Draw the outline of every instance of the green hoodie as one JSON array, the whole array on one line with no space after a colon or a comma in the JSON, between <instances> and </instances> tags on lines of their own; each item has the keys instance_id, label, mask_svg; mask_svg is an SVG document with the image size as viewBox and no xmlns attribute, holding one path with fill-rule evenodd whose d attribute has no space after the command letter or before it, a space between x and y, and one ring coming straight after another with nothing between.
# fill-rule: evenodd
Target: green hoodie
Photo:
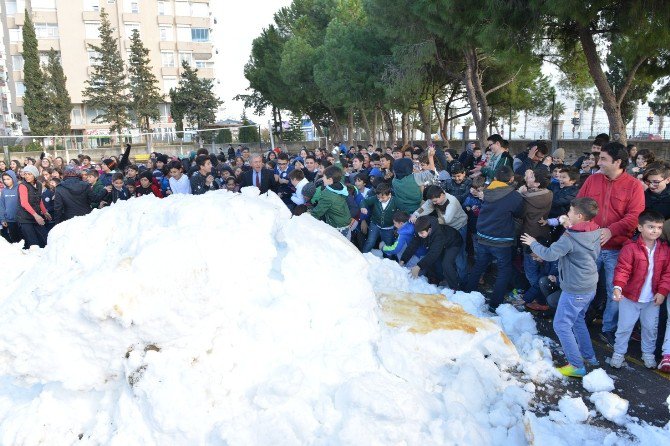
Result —
<instances>
[{"instance_id":1,"label":"green hoodie","mask_svg":"<svg viewBox=\"0 0 670 446\"><path fill-rule=\"evenodd\" d=\"M342 228L348 226L351 221L351 215L346 200L348 193L347 189L340 183L336 183L334 188L330 186L326 186L322 191L317 205L310 212L315 218L322 219L329 225L335 228Z\"/></svg>"}]
</instances>

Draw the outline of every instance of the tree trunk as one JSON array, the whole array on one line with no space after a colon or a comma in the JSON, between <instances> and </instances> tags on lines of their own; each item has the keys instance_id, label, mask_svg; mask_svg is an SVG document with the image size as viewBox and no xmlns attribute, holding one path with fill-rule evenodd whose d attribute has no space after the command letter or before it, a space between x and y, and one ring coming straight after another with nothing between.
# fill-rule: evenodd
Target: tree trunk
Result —
<instances>
[{"instance_id":1,"label":"tree trunk","mask_svg":"<svg viewBox=\"0 0 670 446\"><path fill-rule=\"evenodd\" d=\"M640 56L633 67L628 73L627 78L622 88L615 94L609 84L605 75L597 48L589 28L582 25L579 29L579 37L591 76L600 95L602 101L602 105L608 117L610 133L613 137L613 140L617 140L616 134L620 135L617 141L623 144L627 144L627 135L621 112L621 103L625 97L637 70L646 59L646 56Z\"/></svg>"},{"instance_id":2,"label":"tree trunk","mask_svg":"<svg viewBox=\"0 0 670 446\"><path fill-rule=\"evenodd\" d=\"M403 145L408 144L409 140L408 129L408 119L407 112L402 112L401 117L401 133L402 143Z\"/></svg>"},{"instance_id":3,"label":"tree trunk","mask_svg":"<svg viewBox=\"0 0 670 446\"><path fill-rule=\"evenodd\" d=\"M388 145L394 145L396 142L395 135L396 131L395 130L395 126L393 118L388 110L382 110L382 114L386 125L386 129L388 136Z\"/></svg>"},{"instance_id":4,"label":"tree trunk","mask_svg":"<svg viewBox=\"0 0 670 446\"><path fill-rule=\"evenodd\" d=\"M362 107L358 107L361 115L361 120L365 131L367 135L367 139L368 143L373 144L373 148L375 145L373 141L374 139L367 116L365 111Z\"/></svg>"},{"instance_id":5,"label":"tree trunk","mask_svg":"<svg viewBox=\"0 0 670 446\"><path fill-rule=\"evenodd\" d=\"M638 114L638 108L637 103L634 107L633 114L633 120L632 133L631 137L634 137L636 133L636 126Z\"/></svg>"},{"instance_id":6,"label":"tree trunk","mask_svg":"<svg viewBox=\"0 0 670 446\"><path fill-rule=\"evenodd\" d=\"M466 67L464 75L464 83L468 102L470 106L473 119L476 129L477 139L481 147L486 147L487 127L490 115L490 111L487 102L481 83L481 79L478 72L479 70L476 49L472 48L467 48L464 52Z\"/></svg>"},{"instance_id":7,"label":"tree trunk","mask_svg":"<svg viewBox=\"0 0 670 446\"><path fill-rule=\"evenodd\" d=\"M333 126L333 132L331 132L331 137L333 142L342 142L343 140L342 130L339 122L339 118L334 108L329 107L329 112L332 118Z\"/></svg>"},{"instance_id":8,"label":"tree trunk","mask_svg":"<svg viewBox=\"0 0 670 446\"><path fill-rule=\"evenodd\" d=\"M319 123L314 119L310 116L310 120L311 120L317 133L317 136L320 138L324 137L323 130Z\"/></svg>"},{"instance_id":9,"label":"tree trunk","mask_svg":"<svg viewBox=\"0 0 670 446\"><path fill-rule=\"evenodd\" d=\"M350 148L354 143L354 118L353 107L349 109L348 116L348 144Z\"/></svg>"},{"instance_id":10,"label":"tree trunk","mask_svg":"<svg viewBox=\"0 0 670 446\"><path fill-rule=\"evenodd\" d=\"M657 133L662 136L663 136L662 134L664 123L664 116L660 114L658 124L658 129Z\"/></svg>"},{"instance_id":11,"label":"tree trunk","mask_svg":"<svg viewBox=\"0 0 670 446\"><path fill-rule=\"evenodd\" d=\"M431 131L430 115L426 106L421 100L417 105L418 109L419 116L422 124L422 130L424 134L425 138L426 145L428 145L432 142Z\"/></svg>"},{"instance_id":12,"label":"tree trunk","mask_svg":"<svg viewBox=\"0 0 670 446\"><path fill-rule=\"evenodd\" d=\"M525 139L529 139L527 136L527 132L528 114L528 110L524 111L524 125L523 138Z\"/></svg>"},{"instance_id":13,"label":"tree trunk","mask_svg":"<svg viewBox=\"0 0 670 446\"><path fill-rule=\"evenodd\" d=\"M594 100L591 119L590 133L590 137L594 138L594 132L596 113L598 105L598 101Z\"/></svg>"},{"instance_id":14,"label":"tree trunk","mask_svg":"<svg viewBox=\"0 0 670 446\"><path fill-rule=\"evenodd\" d=\"M377 147L377 138L378 116L378 111L376 107L373 110L372 130L372 134L371 139L372 143L375 148Z\"/></svg>"}]
</instances>

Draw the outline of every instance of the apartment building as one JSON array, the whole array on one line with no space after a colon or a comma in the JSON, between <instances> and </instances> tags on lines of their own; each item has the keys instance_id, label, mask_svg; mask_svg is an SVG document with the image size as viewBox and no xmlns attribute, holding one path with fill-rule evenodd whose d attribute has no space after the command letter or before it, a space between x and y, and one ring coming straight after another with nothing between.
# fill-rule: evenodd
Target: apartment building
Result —
<instances>
[{"instance_id":1,"label":"apartment building","mask_svg":"<svg viewBox=\"0 0 670 446\"><path fill-rule=\"evenodd\" d=\"M13 98L12 113L22 121L24 131L28 131L28 125L22 108L25 89L23 81L22 28L25 20L24 10L29 10L35 26L40 54L46 63L48 51L53 48L59 52L67 80L67 87L73 101L72 128L74 134L88 135L103 134L107 131L108 125L92 123L98 111L84 105L82 91L95 63L95 53L89 49L88 44L99 44L100 11L104 7L119 39L119 50L127 63L130 50L130 35L137 28L145 45L149 49L154 71L166 96L166 103L160 106L161 120L154 124L155 131L170 133L174 127L169 116L169 90L177 86L183 59L198 68L201 77L214 78L213 47L211 37L213 25L208 0L0 0L4 30L5 53L7 57L8 86Z\"/></svg>"},{"instance_id":2,"label":"apartment building","mask_svg":"<svg viewBox=\"0 0 670 446\"><path fill-rule=\"evenodd\" d=\"M20 134L20 130L11 111L11 93L9 89L8 79L7 56L3 42L4 33L2 21L0 21L0 137Z\"/></svg>"}]
</instances>

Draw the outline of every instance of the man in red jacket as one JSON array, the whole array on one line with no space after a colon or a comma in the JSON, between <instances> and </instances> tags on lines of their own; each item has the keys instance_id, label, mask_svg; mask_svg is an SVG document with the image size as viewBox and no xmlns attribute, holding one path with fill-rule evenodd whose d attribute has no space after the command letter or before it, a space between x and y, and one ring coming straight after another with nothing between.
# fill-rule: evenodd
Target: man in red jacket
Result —
<instances>
[{"instance_id":1,"label":"man in red jacket","mask_svg":"<svg viewBox=\"0 0 670 446\"><path fill-rule=\"evenodd\" d=\"M592 175L586 180L576 197L592 197L598 204L600 211L593 221L602 228L601 235L602 250L597 260L597 267L604 270L606 280L607 296L606 306L603 316L602 338L610 345L614 345L618 316L618 302L612 301L614 272L620 250L624 242L631 238L638 224L638 217L645 207L644 190L640 181L625 172L628 161L627 151L623 145L617 142L610 142L605 145L600 154L599 162L600 172Z\"/></svg>"}]
</instances>

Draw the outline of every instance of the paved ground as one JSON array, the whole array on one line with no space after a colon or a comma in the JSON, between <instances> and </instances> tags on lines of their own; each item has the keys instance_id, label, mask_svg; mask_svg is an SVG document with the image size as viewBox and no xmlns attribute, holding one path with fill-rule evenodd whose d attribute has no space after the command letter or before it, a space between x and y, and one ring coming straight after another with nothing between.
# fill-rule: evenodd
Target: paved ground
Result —
<instances>
[{"instance_id":1,"label":"paved ground","mask_svg":"<svg viewBox=\"0 0 670 446\"><path fill-rule=\"evenodd\" d=\"M629 415L636 417L651 424L662 426L668 422L668 407L665 402L670 394L670 375L662 373L657 370L646 369L641 362L640 342L631 340L625 366L618 370L610 367L607 363L612 353L612 348L599 339L600 325L597 320L590 328L593 345L602 368L614 379L616 388L615 393L629 401ZM558 341L553 331L551 318L543 317L535 317L539 332L555 341L552 351L554 358L560 361L564 359L558 345ZM584 390L579 379L569 379L565 378L564 383L566 388L575 396L581 396L589 408L595 407L587 400L590 393ZM548 403L555 402L562 396L562 392L553 399L549 396L541 397ZM609 422L601 418L604 425Z\"/></svg>"}]
</instances>

